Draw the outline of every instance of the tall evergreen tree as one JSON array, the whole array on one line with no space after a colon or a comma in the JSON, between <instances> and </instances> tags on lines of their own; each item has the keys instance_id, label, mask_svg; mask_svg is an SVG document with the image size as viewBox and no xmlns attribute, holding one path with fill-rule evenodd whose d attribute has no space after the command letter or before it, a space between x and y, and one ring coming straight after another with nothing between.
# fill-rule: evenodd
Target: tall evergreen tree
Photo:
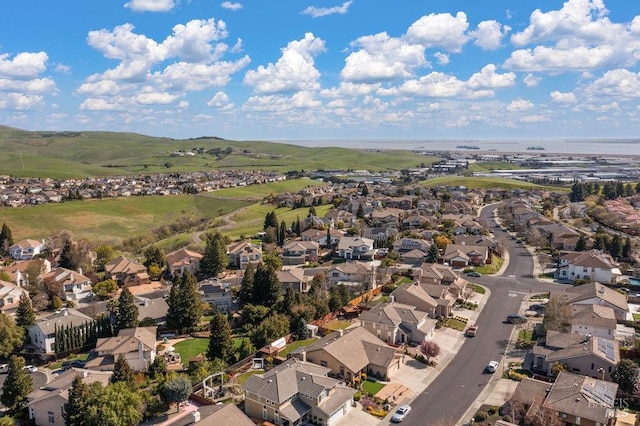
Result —
<instances>
[{"instance_id":1,"label":"tall evergreen tree","mask_svg":"<svg viewBox=\"0 0 640 426\"><path fill-rule=\"evenodd\" d=\"M582 234L579 237L578 241L576 243L575 250L578 251L585 251L587 248L586 240Z\"/></svg>"},{"instance_id":2,"label":"tall evergreen tree","mask_svg":"<svg viewBox=\"0 0 640 426\"><path fill-rule=\"evenodd\" d=\"M26 407L27 399L28 394L33 391L33 384L32 379L28 371L24 369L25 363L24 358L13 355L9 360L8 367L8 373L2 387L2 393L0 396L0 402L9 409L15 412L22 410Z\"/></svg>"},{"instance_id":3,"label":"tall evergreen tree","mask_svg":"<svg viewBox=\"0 0 640 426\"><path fill-rule=\"evenodd\" d=\"M65 421L65 426L85 426L85 412L89 401L88 386L82 381L82 377L80 375L76 375L72 383L68 396L68 401L63 406L63 410L62 415Z\"/></svg>"},{"instance_id":4,"label":"tall evergreen tree","mask_svg":"<svg viewBox=\"0 0 640 426\"><path fill-rule=\"evenodd\" d=\"M269 265L263 264L259 264L255 273L253 287L253 298L254 303L266 306L274 306L280 297L281 287L275 269Z\"/></svg>"},{"instance_id":5,"label":"tall evergreen tree","mask_svg":"<svg viewBox=\"0 0 640 426\"><path fill-rule=\"evenodd\" d=\"M238 299L242 305L254 302L253 301L253 291L255 271L253 264L249 263L246 268L243 275L238 293Z\"/></svg>"},{"instance_id":6,"label":"tall evergreen tree","mask_svg":"<svg viewBox=\"0 0 640 426\"><path fill-rule=\"evenodd\" d=\"M233 341L231 337L231 329L226 316L221 313L217 313L212 319L209 324L210 332L210 337L207 355L207 358L212 361L216 358L218 358L228 363L235 361L234 352Z\"/></svg>"},{"instance_id":7,"label":"tall evergreen tree","mask_svg":"<svg viewBox=\"0 0 640 426\"><path fill-rule=\"evenodd\" d=\"M121 292L118 300L115 323L116 329L119 330L136 327L139 323L138 318L139 312L133 296L128 288L124 288Z\"/></svg>"},{"instance_id":8,"label":"tall evergreen tree","mask_svg":"<svg viewBox=\"0 0 640 426\"><path fill-rule=\"evenodd\" d=\"M126 383L133 389L135 382L134 376L134 372L128 362L121 353L118 357L114 365L113 373L110 379L110 383L113 384L120 382Z\"/></svg>"},{"instance_id":9,"label":"tall evergreen tree","mask_svg":"<svg viewBox=\"0 0 640 426\"><path fill-rule=\"evenodd\" d=\"M199 265L200 272L205 275L211 277L215 277L227 267L229 262L228 256L226 253L226 246L224 237L218 232L214 232L216 233L207 235L206 247Z\"/></svg>"},{"instance_id":10,"label":"tall evergreen tree","mask_svg":"<svg viewBox=\"0 0 640 426\"><path fill-rule=\"evenodd\" d=\"M160 248L156 246L149 246L144 252L145 259L144 266L148 268L150 266L154 264L163 269L166 264L166 259L164 251Z\"/></svg>"},{"instance_id":11,"label":"tall evergreen tree","mask_svg":"<svg viewBox=\"0 0 640 426\"><path fill-rule=\"evenodd\" d=\"M434 242L429 248L425 261L429 263L437 263L440 256L439 251L437 246Z\"/></svg>"},{"instance_id":12,"label":"tall evergreen tree","mask_svg":"<svg viewBox=\"0 0 640 426\"><path fill-rule=\"evenodd\" d=\"M179 291L179 302L181 306L181 322L182 328L190 328L194 327L199 323L203 313L203 309L197 282L197 279L190 271L186 270L183 274Z\"/></svg>"},{"instance_id":13,"label":"tall evergreen tree","mask_svg":"<svg viewBox=\"0 0 640 426\"><path fill-rule=\"evenodd\" d=\"M628 235L625 240L625 242L622 248L622 257L628 260L631 256L632 249L630 237Z\"/></svg>"},{"instance_id":14,"label":"tall evergreen tree","mask_svg":"<svg viewBox=\"0 0 640 426\"><path fill-rule=\"evenodd\" d=\"M622 243L619 235L615 234L611 240L611 241L608 247L609 254L615 259L619 258L621 256L622 250Z\"/></svg>"},{"instance_id":15,"label":"tall evergreen tree","mask_svg":"<svg viewBox=\"0 0 640 426\"><path fill-rule=\"evenodd\" d=\"M0 232L0 254L7 255L11 246L14 245L14 242L10 228L3 222L2 228Z\"/></svg>"},{"instance_id":16,"label":"tall evergreen tree","mask_svg":"<svg viewBox=\"0 0 640 426\"><path fill-rule=\"evenodd\" d=\"M35 324L36 318L34 310L32 306L31 301L27 293L22 293L20 296L16 313L16 324L26 330L31 326Z\"/></svg>"},{"instance_id":17,"label":"tall evergreen tree","mask_svg":"<svg viewBox=\"0 0 640 426\"><path fill-rule=\"evenodd\" d=\"M263 225L263 230L267 230L269 228L278 228L278 220L275 211L271 211L265 216L264 227Z\"/></svg>"},{"instance_id":18,"label":"tall evergreen tree","mask_svg":"<svg viewBox=\"0 0 640 426\"><path fill-rule=\"evenodd\" d=\"M71 239L67 239L64 244L60 252L60 258L58 264L60 267L72 270L76 270L79 266L77 261L77 257L73 241Z\"/></svg>"},{"instance_id":19,"label":"tall evergreen tree","mask_svg":"<svg viewBox=\"0 0 640 426\"><path fill-rule=\"evenodd\" d=\"M361 202L360 204L359 202L357 211L356 216L359 219L364 219L365 217L364 208Z\"/></svg>"},{"instance_id":20,"label":"tall evergreen tree","mask_svg":"<svg viewBox=\"0 0 640 426\"><path fill-rule=\"evenodd\" d=\"M0 312L0 357L7 357L17 348L21 347L24 343L25 330L17 325L13 319L3 312Z\"/></svg>"},{"instance_id":21,"label":"tall evergreen tree","mask_svg":"<svg viewBox=\"0 0 640 426\"><path fill-rule=\"evenodd\" d=\"M181 314L180 310L179 293L180 281L182 280L182 276L180 276L175 278L170 288L167 300L168 308L167 312L166 317L167 326L171 329L176 330L180 328L181 322Z\"/></svg>"},{"instance_id":22,"label":"tall evergreen tree","mask_svg":"<svg viewBox=\"0 0 640 426\"><path fill-rule=\"evenodd\" d=\"M278 244L279 246L283 246L285 242L286 236L286 226L284 221L282 221L280 225L278 236Z\"/></svg>"}]
</instances>

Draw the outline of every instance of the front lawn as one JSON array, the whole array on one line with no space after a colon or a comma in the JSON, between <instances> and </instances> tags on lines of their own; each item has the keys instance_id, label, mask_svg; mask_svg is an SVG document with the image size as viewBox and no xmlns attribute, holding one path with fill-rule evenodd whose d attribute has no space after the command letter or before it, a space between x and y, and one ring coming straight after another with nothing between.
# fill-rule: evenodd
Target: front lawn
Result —
<instances>
[{"instance_id":1,"label":"front lawn","mask_svg":"<svg viewBox=\"0 0 640 426\"><path fill-rule=\"evenodd\" d=\"M362 387L363 391L373 395L377 394L381 389L385 387L385 384L369 379L367 379L362 383Z\"/></svg>"},{"instance_id":2,"label":"front lawn","mask_svg":"<svg viewBox=\"0 0 640 426\"><path fill-rule=\"evenodd\" d=\"M333 320L323 325L324 328L335 331L347 328L352 325L352 321L340 320Z\"/></svg>"},{"instance_id":3,"label":"front lawn","mask_svg":"<svg viewBox=\"0 0 640 426\"><path fill-rule=\"evenodd\" d=\"M56 370L61 368L64 361L73 361L77 360L82 361L86 361L88 357L89 353L86 353L84 354L73 355L61 360L58 360L57 362L50 364L48 368L51 370Z\"/></svg>"},{"instance_id":4,"label":"front lawn","mask_svg":"<svg viewBox=\"0 0 640 426\"><path fill-rule=\"evenodd\" d=\"M519 342L532 343L534 340L534 332L535 331L526 329L524 330L520 330L518 336L518 340Z\"/></svg>"},{"instance_id":5,"label":"front lawn","mask_svg":"<svg viewBox=\"0 0 640 426\"><path fill-rule=\"evenodd\" d=\"M286 358L288 354L299 348L308 346L318 340L317 338L310 338L308 339L295 341L288 345L282 350L278 353L278 356L285 358Z\"/></svg>"},{"instance_id":6,"label":"front lawn","mask_svg":"<svg viewBox=\"0 0 640 426\"><path fill-rule=\"evenodd\" d=\"M634 321L638 322L639 320L640 322L640 313L632 313Z\"/></svg>"},{"instance_id":7,"label":"front lawn","mask_svg":"<svg viewBox=\"0 0 640 426\"><path fill-rule=\"evenodd\" d=\"M179 342L174 345L175 351L180 354L183 365L187 365L190 358L192 358L207 352L208 348L209 340L208 338L191 338L183 341Z\"/></svg>"},{"instance_id":8,"label":"front lawn","mask_svg":"<svg viewBox=\"0 0 640 426\"><path fill-rule=\"evenodd\" d=\"M473 291L479 294L485 294L485 288L479 285L470 283L471 284L467 284L473 289Z\"/></svg>"},{"instance_id":9,"label":"front lawn","mask_svg":"<svg viewBox=\"0 0 640 426\"><path fill-rule=\"evenodd\" d=\"M447 319L446 319L443 325L447 327L452 328L456 330L463 331L466 327L467 323L457 319L453 318L449 318Z\"/></svg>"},{"instance_id":10,"label":"front lawn","mask_svg":"<svg viewBox=\"0 0 640 426\"><path fill-rule=\"evenodd\" d=\"M492 263L481 266L475 268L476 271L484 275L494 274L498 272L504 263L504 259L496 255L492 255Z\"/></svg>"}]
</instances>

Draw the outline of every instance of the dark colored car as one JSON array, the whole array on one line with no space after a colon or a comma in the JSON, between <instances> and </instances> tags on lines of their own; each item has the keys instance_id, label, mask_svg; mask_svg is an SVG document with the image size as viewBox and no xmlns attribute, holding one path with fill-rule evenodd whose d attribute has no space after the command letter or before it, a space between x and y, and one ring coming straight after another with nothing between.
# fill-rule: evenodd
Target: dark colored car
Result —
<instances>
[{"instance_id":1,"label":"dark colored car","mask_svg":"<svg viewBox=\"0 0 640 426\"><path fill-rule=\"evenodd\" d=\"M507 321L512 324L519 324L526 323L528 319L524 316L517 314L511 314L507 316Z\"/></svg>"}]
</instances>

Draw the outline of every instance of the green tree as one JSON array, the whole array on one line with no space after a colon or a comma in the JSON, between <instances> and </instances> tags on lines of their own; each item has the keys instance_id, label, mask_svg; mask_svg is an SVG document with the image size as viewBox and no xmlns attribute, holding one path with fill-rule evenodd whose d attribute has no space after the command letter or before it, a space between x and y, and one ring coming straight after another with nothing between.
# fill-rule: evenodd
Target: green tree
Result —
<instances>
[{"instance_id":1,"label":"green tree","mask_svg":"<svg viewBox=\"0 0 640 426\"><path fill-rule=\"evenodd\" d=\"M357 211L356 216L358 219L364 219L365 217L364 208L362 204L363 203L359 203Z\"/></svg>"},{"instance_id":2,"label":"green tree","mask_svg":"<svg viewBox=\"0 0 640 426\"><path fill-rule=\"evenodd\" d=\"M265 219L263 229L265 231L269 228L273 228L277 229L278 227L278 220L275 211L270 211L265 217Z\"/></svg>"},{"instance_id":3,"label":"green tree","mask_svg":"<svg viewBox=\"0 0 640 426\"><path fill-rule=\"evenodd\" d=\"M622 242L619 235L615 234L612 238L608 248L609 254L615 259L619 258L621 256L622 252Z\"/></svg>"},{"instance_id":4,"label":"green tree","mask_svg":"<svg viewBox=\"0 0 640 426\"><path fill-rule=\"evenodd\" d=\"M16 324L26 330L36 322L36 318L34 310L32 306L31 301L27 293L22 293L20 296L18 305L16 313Z\"/></svg>"},{"instance_id":5,"label":"green tree","mask_svg":"<svg viewBox=\"0 0 640 426\"><path fill-rule=\"evenodd\" d=\"M144 266L148 268L154 264L159 267L163 269L166 264L166 257L164 251L160 248L156 246L150 246L144 250L144 255L145 259Z\"/></svg>"},{"instance_id":6,"label":"green tree","mask_svg":"<svg viewBox=\"0 0 640 426\"><path fill-rule=\"evenodd\" d=\"M228 363L235 360L234 347L231 335L231 328L226 316L221 313L217 313L212 318L209 325L210 331L210 336L207 354L207 358L211 360L218 358Z\"/></svg>"},{"instance_id":7,"label":"green tree","mask_svg":"<svg viewBox=\"0 0 640 426\"><path fill-rule=\"evenodd\" d=\"M285 242L286 236L286 226L284 221L283 220L280 224L278 235L278 244L279 246L283 246Z\"/></svg>"},{"instance_id":8,"label":"green tree","mask_svg":"<svg viewBox=\"0 0 640 426\"><path fill-rule=\"evenodd\" d=\"M628 260L631 256L632 250L631 240L629 236L627 236L625 240L625 242L622 248L622 257Z\"/></svg>"},{"instance_id":9,"label":"green tree","mask_svg":"<svg viewBox=\"0 0 640 426\"><path fill-rule=\"evenodd\" d=\"M242 312L244 321L249 324L259 324L262 320L268 316L270 312L270 308L262 305L247 304L243 307Z\"/></svg>"},{"instance_id":10,"label":"green tree","mask_svg":"<svg viewBox=\"0 0 640 426\"><path fill-rule=\"evenodd\" d=\"M93 293L101 299L108 299L109 295L115 293L118 288L117 280L109 279L108 280L104 280L97 283L93 285L92 289Z\"/></svg>"},{"instance_id":11,"label":"green tree","mask_svg":"<svg viewBox=\"0 0 640 426\"><path fill-rule=\"evenodd\" d=\"M179 329L181 330L194 327L198 324L202 316L203 310L198 288L197 279L190 271L186 270L183 274L175 279L169 294L168 301L169 309L167 313L167 322L170 328Z\"/></svg>"},{"instance_id":12,"label":"green tree","mask_svg":"<svg viewBox=\"0 0 640 426\"><path fill-rule=\"evenodd\" d=\"M76 270L80 266L78 260L78 256L73 242L71 239L67 239L64 244L60 253L60 258L58 264L60 267L72 270Z\"/></svg>"},{"instance_id":13,"label":"green tree","mask_svg":"<svg viewBox=\"0 0 640 426\"><path fill-rule=\"evenodd\" d=\"M66 426L85 426L85 418L89 396L89 387L82 380L81 375L76 375L72 383L68 396L68 401L63 406L63 410L62 415L65 421Z\"/></svg>"},{"instance_id":14,"label":"green tree","mask_svg":"<svg viewBox=\"0 0 640 426\"><path fill-rule=\"evenodd\" d=\"M183 375L177 377L164 383L161 388L160 394L162 399L169 404L176 403L177 407L177 411L179 411L179 404L182 402L187 400L192 391L190 379Z\"/></svg>"},{"instance_id":15,"label":"green tree","mask_svg":"<svg viewBox=\"0 0 640 426\"><path fill-rule=\"evenodd\" d=\"M241 305L244 305L253 302L253 285L255 273L255 269L253 264L249 263L244 271L239 290L237 295Z\"/></svg>"},{"instance_id":16,"label":"green tree","mask_svg":"<svg viewBox=\"0 0 640 426\"><path fill-rule=\"evenodd\" d=\"M138 324L138 318L139 312L133 296L128 288L124 288L121 293L118 299L115 322L116 329L119 330L136 327Z\"/></svg>"},{"instance_id":17,"label":"green tree","mask_svg":"<svg viewBox=\"0 0 640 426\"><path fill-rule=\"evenodd\" d=\"M28 394L33 391L33 384L32 379L28 371L24 369L25 363L25 359L14 355L10 357L8 364L8 373L2 387L2 393L0 396L0 402L9 409L15 412L20 411L26 407L27 399Z\"/></svg>"},{"instance_id":18,"label":"green tree","mask_svg":"<svg viewBox=\"0 0 640 426\"><path fill-rule=\"evenodd\" d=\"M440 256L438 246L434 243L429 247L426 258L426 262L431 263L437 263Z\"/></svg>"},{"instance_id":19,"label":"green tree","mask_svg":"<svg viewBox=\"0 0 640 426\"><path fill-rule=\"evenodd\" d=\"M104 271L104 265L116 257L116 253L114 249L109 245L104 244L99 246L96 250L96 267L98 271Z\"/></svg>"},{"instance_id":20,"label":"green tree","mask_svg":"<svg viewBox=\"0 0 640 426\"><path fill-rule=\"evenodd\" d=\"M266 306L274 306L277 302L281 293L281 286L274 268L265 264L259 264L255 273L253 287L253 295L252 299L254 303Z\"/></svg>"},{"instance_id":21,"label":"green tree","mask_svg":"<svg viewBox=\"0 0 640 426\"><path fill-rule=\"evenodd\" d=\"M122 382L111 384L105 387L98 382L93 382L89 387L89 395L84 424L87 426L132 426L140 424L143 418L143 401L140 393L134 390L126 383Z\"/></svg>"},{"instance_id":22,"label":"green tree","mask_svg":"<svg viewBox=\"0 0 640 426\"><path fill-rule=\"evenodd\" d=\"M15 350L23 345L25 332L23 328L17 325L13 319L0 311L0 357L8 357Z\"/></svg>"},{"instance_id":23,"label":"green tree","mask_svg":"<svg viewBox=\"0 0 640 426\"><path fill-rule=\"evenodd\" d=\"M307 323L305 319L302 317L298 320L297 327L297 339L299 340L303 340L307 339L309 335L309 331L307 327Z\"/></svg>"},{"instance_id":24,"label":"green tree","mask_svg":"<svg viewBox=\"0 0 640 426\"><path fill-rule=\"evenodd\" d=\"M4 255L8 255L9 249L14 243L11 230L4 222L2 228L0 232L0 254Z\"/></svg>"},{"instance_id":25,"label":"green tree","mask_svg":"<svg viewBox=\"0 0 640 426\"><path fill-rule=\"evenodd\" d=\"M640 378L640 369L638 365L635 361L628 359L621 359L612 374L613 381L618 384L621 391L629 395L635 394L635 392L638 387L638 382Z\"/></svg>"},{"instance_id":26,"label":"green tree","mask_svg":"<svg viewBox=\"0 0 640 426\"><path fill-rule=\"evenodd\" d=\"M135 383L134 372L128 362L121 353L118 357L114 365L113 373L110 379L110 383L113 384L121 382L125 383L132 388L134 387Z\"/></svg>"},{"instance_id":27,"label":"green tree","mask_svg":"<svg viewBox=\"0 0 640 426\"><path fill-rule=\"evenodd\" d=\"M156 356L153 361L149 367L149 373L152 378L157 380L159 378L167 374L167 364L165 358L162 356Z\"/></svg>"},{"instance_id":28,"label":"green tree","mask_svg":"<svg viewBox=\"0 0 640 426\"><path fill-rule=\"evenodd\" d=\"M249 338L243 338L239 347L238 352L238 360L240 360L248 357L256 352L256 350L254 346Z\"/></svg>"},{"instance_id":29,"label":"green tree","mask_svg":"<svg viewBox=\"0 0 640 426\"><path fill-rule=\"evenodd\" d=\"M226 253L226 245L224 237L218 232L207 234L205 251L199 265L199 269L202 274L215 277L224 270L228 266L229 260L228 256Z\"/></svg>"},{"instance_id":30,"label":"green tree","mask_svg":"<svg viewBox=\"0 0 640 426\"><path fill-rule=\"evenodd\" d=\"M578 251L584 251L587 249L587 245L586 240L582 234L579 237L578 241L576 243L575 250Z\"/></svg>"},{"instance_id":31,"label":"green tree","mask_svg":"<svg viewBox=\"0 0 640 426\"><path fill-rule=\"evenodd\" d=\"M329 292L329 308L332 312L337 310L343 307L349 302L350 298L348 290L343 284L341 284L331 288Z\"/></svg>"},{"instance_id":32,"label":"green tree","mask_svg":"<svg viewBox=\"0 0 640 426\"><path fill-rule=\"evenodd\" d=\"M257 348L262 348L267 344L280 338L288 334L290 327L290 322L288 317L282 314L272 313L269 317L265 318L251 333L250 338L253 345Z\"/></svg>"}]
</instances>

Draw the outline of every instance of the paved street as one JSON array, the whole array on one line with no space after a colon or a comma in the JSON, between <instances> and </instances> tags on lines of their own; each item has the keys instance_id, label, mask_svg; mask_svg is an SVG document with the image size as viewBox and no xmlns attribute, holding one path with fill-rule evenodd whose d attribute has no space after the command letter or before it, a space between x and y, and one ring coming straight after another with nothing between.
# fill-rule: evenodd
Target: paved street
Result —
<instances>
[{"instance_id":1,"label":"paved street","mask_svg":"<svg viewBox=\"0 0 640 426\"><path fill-rule=\"evenodd\" d=\"M472 339L466 339L455 356L448 365L426 389L411 402L412 411L404 423L410 425L445 425L464 424L470 420L463 417L488 385L495 385L500 378L503 366L494 374L484 374L484 368L490 360L502 361L514 326L505 322L506 316L511 313L517 313L525 296L533 292L547 291L559 285L538 281L534 277L534 260L528 250L521 244L511 239L506 232L496 229L496 237L504 239L508 247L510 261L500 277L476 277L474 281L491 289L491 294L476 322L479 326L478 336ZM483 209L481 216L487 223L494 224L493 215L496 205Z\"/></svg>"},{"instance_id":2,"label":"paved street","mask_svg":"<svg viewBox=\"0 0 640 426\"><path fill-rule=\"evenodd\" d=\"M48 378L47 374L43 371L38 371L34 373L30 373L33 383L33 389L36 390L44 386L48 383ZM0 390L6 380L7 374L0 374ZM0 402L0 410L5 408Z\"/></svg>"}]
</instances>

